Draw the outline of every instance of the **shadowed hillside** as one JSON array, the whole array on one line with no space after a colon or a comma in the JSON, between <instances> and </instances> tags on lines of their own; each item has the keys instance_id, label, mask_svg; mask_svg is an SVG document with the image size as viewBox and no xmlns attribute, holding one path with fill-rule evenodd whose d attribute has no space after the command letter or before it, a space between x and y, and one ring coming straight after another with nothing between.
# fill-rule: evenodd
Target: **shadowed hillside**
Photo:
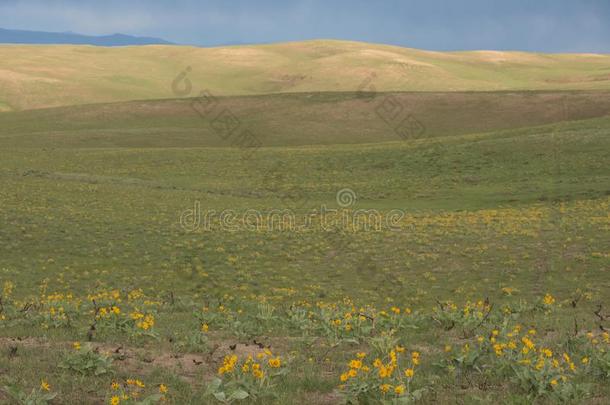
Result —
<instances>
[{"instance_id":1,"label":"shadowed hillside","mask_svg":"<svg viewBox=\"0 0 610 405\"><path fill-rule=\"evenodd\" d=\"M232 138L226 138L215 128L216 118L221 111L228 111L239 121L239 131L249 130L263 146L295 146L302 145L372 143L427 137L448 136L540 125L563 121L579 120L610 115L610 93L603 91L591 92L494 92L472 93L302 93L275 95L224 97L218 98L214 110L205 115L197 112L202 99L182 99L75 106L0 114L0 144L5 146L62 147L166 147L232 146Z\"/></svg>"}]
</instances>

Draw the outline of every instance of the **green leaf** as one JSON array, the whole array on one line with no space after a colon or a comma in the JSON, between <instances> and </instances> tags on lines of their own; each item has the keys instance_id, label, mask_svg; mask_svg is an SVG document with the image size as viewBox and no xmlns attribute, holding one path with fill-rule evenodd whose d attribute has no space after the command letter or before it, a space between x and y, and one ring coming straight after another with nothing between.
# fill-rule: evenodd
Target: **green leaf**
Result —
<instances>
[{"instance_id":1,"label":"green leaf","mask_svg":"<svg viewBox=\"0 0 610 405\"><path fill-rule=\"evenodd\" d=\"M50 401L54 399L57 395L57 393L48 393L44 395L43 394L43 399L47 401Z\"/></svg>"},{"instance_id":2,"label":"green leaf","mask_svg":"<svg viewBox=\"0 0 610 405\"><path fill-rule=\"evenodd\" d=\"M226 396L224 392L220 391L218 392L214 392L213 395L216 399L222 402L225 402L226 400Z\"/></svg>"},{"instance_id":3,"label":"green leaf","mask_svg":"<svg viewBox=\"0 0 610 405\"><path fill-rule=\"evenodd\" d=\"M209 385L209 387L215 390L217 390L222 384L222 380L218 378L214 378Z\"/></svg>"},{"instance_id":4,"label":"green leaf","mask_svg":"<svg viewBox=\"0 0 610 405\"><path fill-rule=\"evenodd\" d=\"M249 395L249 393L243 390L239 389L237 390L231 394L230 399L234 399L241 400L246 399Z\"/></svg>"},{"instance_id":5,"label":"green leaf","mask_svg":"<svg viewBox=\"0 0 610 405\"><path fill-rule=\"evenodd\" d=\"M147 397L140 402L136 403L139 405L147 405L154 404L160 401L163 396L160 394L155 394Z\"/></svg>"}]
</instances>

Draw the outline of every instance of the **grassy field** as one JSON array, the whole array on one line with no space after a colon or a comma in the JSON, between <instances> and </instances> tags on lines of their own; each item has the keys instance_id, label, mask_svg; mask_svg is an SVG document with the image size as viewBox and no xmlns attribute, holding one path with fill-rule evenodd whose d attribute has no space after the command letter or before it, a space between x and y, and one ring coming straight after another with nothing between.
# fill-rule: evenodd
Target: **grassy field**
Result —
<instances>
[{"instance_id":1,"label":"grassy field","mask_svg":"<svg viewBox=\"0 0 610 405\"><path fill-rule=\"evenodd\" d=\"M483 51L469 52L434 52L383 45L342 41L319 40L266 45L201 48L181 46L152 46L113 48L81 46L0 46L0 110L18 110L67 105L147 99L173 98L172 83L179 73L191 66L190 79L193 85L201 86L218 95L250 95L276 93L331 91L356 91L373 80L376 91L441 91L556 90L589 90L610 89L610 56L593 54L545 54ZM184 83L178 83L177 89L182 92Z\"/></svg>"},{"instance_id":2,"label":"grassy field","mask_svg":"<svg viewBox=\"0 0 610 405\"><path fill-rule=\"evenodd\" d=\"M0 174L1 181L0 276L3 284L0 379L28 391L40 379L50 383L59 403L99 403L112 400L111 382L137 378L148 387L140 390L133 381L117 390L156 391L159 383L170 388L166 398L175 403L215 402L209 390L225 355L239 355L239 361L262 350L255 341L280 356L286 375L273 376L277 370L270 367L264 384L244 385L260 401L290 402L337 403L349 389L338 389L348 361L361 351L382 358L383 343L421 353L422 361L414 377L389 380L393 390L404 384L425 403L479 400L483 402L574 401L605 402L608 396L603 357L595 347L605 344L599 328L608 325L593 313L610 299L608 268L609 146L610 121L607 117L463 135L470 127L456 119L456 131L440 136L449 123L430 124L432 137L372 143L373 137L337 139L346 144L297 146L260 147L247 154L238 147L188 147L190 143L206 145L193 131L181 138L151 142L142 135L167 118L149 119L154 103L101 106L27 112L0 116L10 130L2 138ZM313 227L289 230L183 229L179 217L199 202L203 210L246 212L290 208L300 215L324 205L344 213L358 209L405 210L398 229L373 231ZM565 393L547 384L560 376L551 372L520 379L518 355L499 357L488 343L495 329L505 339L517 325L525 332L536 328L535 344L550 348L561 362L564 350L576 359L578 371L563 371ZM180 126L179 106L185 104L185 127L196 127L185 100L160 103L174 115L170 135ZM335 200L338 190L351 188L357 197L355 205L342 209ZM513 111L507 117L490 119L489 127L519 126ZM474 303L472 319L450 305ZM117 306L122 312L113 320L98 310ZM286 145L301 145L302 132L285 138ZM556 115L539 114L530 123L559 120ZM282 130L265 137L273 146L281 142ZM78 370L92 356L100 368ZM141 324L139 313L154 316L154 325ZM225 373L219 391L234 392ZM232 108L251 99L229 99ZM132 115L119 112L130 106L139 106ZM95 135L103 124L110 138ZM106 366L102 358L105 351L115 365ZM544 303L544 294L552 294L553 304ZM88 352L86 340L101 353ZM83 342L79 351L71 347L73 341ZM591 366L580 362L589 355Z\"/></svg>"},{"instance_id":3,"label":"grassy field","mask_svg":"<svg viewBox=\"0 0 610 405\"><path fill-rule=\"evenodd\" d=\"M483 52L439 53L338 41L208 49L177 47L106 48L72 47L0 47L0 124L0 403L71 404L195 404L244 402L262 404L408 403L605 404L609 402L610 354L610 238L610 105L608 56ZM179 95L171 90L172 79L189 63L192 89ZM192 98L207 88L215 97Z\"/></svg>"},{"instance_id":4,"label":"grassy field","mask_svg":"<svg viewBox=\"0 0 610 405\"><path fill-rule=\"evenodd\" d=\"M311 93L231 97L215 97L212 101L194 98L86 105L14 112L0 115L0 145L12 146L58 148L143 147L229 147L235 142L223 134L217 119L221 112L228 111L239 125L237 132L245 130L252 132L260 146L273 147L376 143L410 139L445 137L535 126L565 121L573 121L606 116L610 110L610 91L536 92L374 93ZM421 130L400 131L409 127L402 123L411 117L421 125ZM209 103L214 105L208 115L204 110Z\"/></svg>"}]
</instances>

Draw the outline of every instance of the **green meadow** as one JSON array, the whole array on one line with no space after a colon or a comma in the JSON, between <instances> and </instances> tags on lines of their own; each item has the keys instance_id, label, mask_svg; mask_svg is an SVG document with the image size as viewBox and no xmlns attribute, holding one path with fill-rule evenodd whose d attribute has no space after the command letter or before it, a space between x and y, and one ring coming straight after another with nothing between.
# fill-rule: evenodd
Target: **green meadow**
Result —
<instances>
[{"instance_id":1,"label":"green meadow","mask_svg":"<svg viewBox=\"0 0 610 405\"><path fill-rule=\"evenodd\" d=\"M609 309L610 104L608 55L553 55L493 52L438 53L367 44L322 41L262 46L207 49L161 46L113 49L82 47L42 47L34 55L29 47L0 47L0 73L0 78L0 146L0 403L261 403L381 403L386 404L429 403L608 403L610 371ZM242 217L248 212L264 217L275 211L314 223L299 227L253 227ZM384 218L400 213L393 225L370 229L345 226L339 219L372 209ZM231 211L237 219L232 227L202 224L205 214ZM191 92L173 94L170 85L185 66L190 66ZM331 210L331 226L320 226L320 210ZM215 100L199 96L202 89Z\"/></svg>"}]
</instances>

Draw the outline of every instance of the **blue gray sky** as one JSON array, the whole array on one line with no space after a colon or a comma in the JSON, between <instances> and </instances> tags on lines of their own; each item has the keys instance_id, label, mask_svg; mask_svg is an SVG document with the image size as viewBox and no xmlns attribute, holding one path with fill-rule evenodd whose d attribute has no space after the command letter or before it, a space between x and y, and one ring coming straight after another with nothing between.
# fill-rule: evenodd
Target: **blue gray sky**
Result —
<instances>
[{"instance_id":1,"label":"blue gray sky","mask_svg":"<svg viewBox=\"0 0 610 405\"><path fill-rule=\"evenodd\" d=\"M324 38L352 40L399 45L409 47L434 50L469 50L473 49L516 50L547 52L597 52L610 53L610 0L342 0L172 0L0 0L0 28L63 32L69 31L93 35L119 33L159 37L176 43L209 46L238 43L264 43Z\"/></svg>"}]
</instances>

